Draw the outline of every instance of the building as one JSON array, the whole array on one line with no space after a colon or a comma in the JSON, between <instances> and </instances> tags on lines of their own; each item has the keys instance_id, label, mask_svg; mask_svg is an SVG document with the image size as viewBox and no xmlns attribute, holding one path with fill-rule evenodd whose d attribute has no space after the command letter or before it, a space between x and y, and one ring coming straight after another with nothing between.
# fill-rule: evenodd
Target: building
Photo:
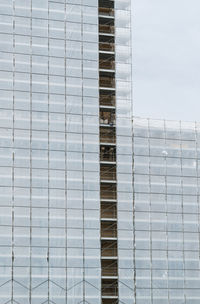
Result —
<instances>
[{"instance_id":1,"label":"building","mask_svg":"<svg viewBox=\"0 0 200 304\"><path fill-rule=\"evenodd\" d=\"M200 166L200 124L175 121L151 120L138 118L134 118L134 201L135 211L134 216L135 226L135 247L136 295L136 304L158 303L167 304L172 303L177 304L186 303L197 304L200 300L200 267L199 262L200 242L199 238L200 216L199 188Z\"/></svg>"},{"instance_id":2,"label":"building","mask_svg":"<svg viewBox=\"0 0 200 304\"><path fill-rule=\"evenodd\" d=\"M45 303L68 304L110 304L119 303L132 304L134 296L134 267L133 216L132 132L130 13L130 0L0 0L0 175L0 303L39 304Z\"/></svg>"},{"instance_id":3,"label":"building","mask_svg":"<svg viewBox=\"0 0 200 304\"><path fill-rule=\"evenodd\" d=\"M200 124L134 118L132 123L131 77L130 0L0 0L0 304L161 304L200 304L200 267L199 263L200 241L199 192Z\"/></svg>"}]
</instances>

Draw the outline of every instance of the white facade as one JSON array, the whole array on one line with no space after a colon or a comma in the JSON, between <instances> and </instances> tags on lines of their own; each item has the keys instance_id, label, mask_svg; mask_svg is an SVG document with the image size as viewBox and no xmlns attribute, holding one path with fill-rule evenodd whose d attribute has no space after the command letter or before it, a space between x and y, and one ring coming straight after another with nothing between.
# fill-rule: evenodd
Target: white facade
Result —
<instances>
[{"instance_id":1,"label":"white facade","mask_svg":"<svg viewBox=\"0 0 200 304\"><path fill-rule=\"evenodd\" d=\"M199 231L200 223L199 184L200 172L199 168L200 148L200 123L188 123L177 121L151 120L139 118L134 118L134 171L135 243L136 298L136 304L152 304L162 303L167 304L171 303L178 304L186 303L197 304L200 300L200 275L199 254L200 250Z\"/></svg>"},{"instance_id":2,"label":"white facade","mask_svg":"<svg viewBox=\"0 0 200 304\"><path fill-rule=\"evenodd\" d=\"M10 303L31 304L53 303L60 304L101 303L100 212L99 127L99 55L98 0L14 0L1 0L0 5L0 304ZM130 258L133 251L133 240L126 235L133 230L132 208L132 171L128 169L132 154L131 97L131 55L130 32L130 1L115 0L115 32L117 144L118 209L119 297L115 301L127 304L133 304L133 264ZM128 215L130 221L125 223Z\"/></svg>"}]
</instances>

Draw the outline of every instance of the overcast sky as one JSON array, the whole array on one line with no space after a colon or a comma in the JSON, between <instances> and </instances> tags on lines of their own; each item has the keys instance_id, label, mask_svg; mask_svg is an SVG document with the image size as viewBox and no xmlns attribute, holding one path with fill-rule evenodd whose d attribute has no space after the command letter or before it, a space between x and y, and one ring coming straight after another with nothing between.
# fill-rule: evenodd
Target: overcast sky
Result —
<instances>
[{"instance_id":1,"label":"overcast sky","mask_svg":"<svg viewBox=\"0 0 200 304\"><path fill-rule=\"evenodd\" d=\"M133 32L133 85L134 115L146 117L174 119L180 119L188 121L196 120L200 122L200 0L132 0L133 16L132 20Z\"/></svg>"}]
</instances>

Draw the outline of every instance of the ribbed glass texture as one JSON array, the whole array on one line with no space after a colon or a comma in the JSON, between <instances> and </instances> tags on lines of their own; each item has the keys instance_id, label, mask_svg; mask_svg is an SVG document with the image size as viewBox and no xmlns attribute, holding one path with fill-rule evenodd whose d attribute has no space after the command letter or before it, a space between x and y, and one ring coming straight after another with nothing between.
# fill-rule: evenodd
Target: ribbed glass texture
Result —
<instances>
[{"instance_id":1,"label":"ribbed glass texture","mask_svg":"<svg viewBox=\"0 0 200 304\"><path fill-rule=\"evenodd\" d=\"M200 278L199 255L200 248L199 235L200 218L199 191L200 172L199 168L200 150L200 125L196 123L190 123L134 118L134 174L135 238L136 292L136 304L143 304L176 304L189 303L196 304L200 302Z\"/></svg>"}]
</instances>

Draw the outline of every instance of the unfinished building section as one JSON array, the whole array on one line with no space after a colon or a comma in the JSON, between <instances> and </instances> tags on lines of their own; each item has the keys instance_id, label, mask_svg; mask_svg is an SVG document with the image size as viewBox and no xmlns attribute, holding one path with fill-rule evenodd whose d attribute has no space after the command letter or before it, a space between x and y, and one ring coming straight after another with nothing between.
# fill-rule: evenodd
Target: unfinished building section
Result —
<instances>
[{"instance_id":1,"label":"unfinished building section","mask_svg":"<svg viewBox=\"0 0 200 304\"><path fill-rule=\"evenodd\" d=\"M115 73L115 24L114 1L109 1L99 0L99 94L100 140L100 162L101 212L101 266L102 286L101 290L102 294L102 304L111 304L118 303L118 265L117 242L117 201L116 146L116 106Z\"/></svg>"}]
</instances>

